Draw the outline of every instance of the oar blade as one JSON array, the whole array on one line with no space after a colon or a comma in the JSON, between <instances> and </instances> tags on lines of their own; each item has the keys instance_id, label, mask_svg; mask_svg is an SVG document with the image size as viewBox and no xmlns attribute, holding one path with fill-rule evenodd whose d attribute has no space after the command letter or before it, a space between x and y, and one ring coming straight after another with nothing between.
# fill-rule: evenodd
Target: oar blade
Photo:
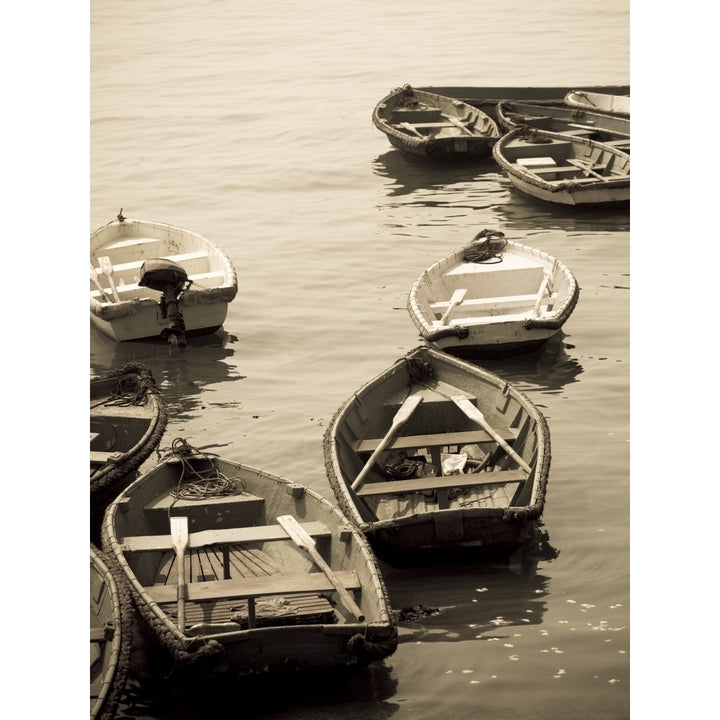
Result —
<instances>
[{"instance_id":1,"label":"oar blade","mask_svg":"<svg viewBox=\"0 0 720 720\"><path fill-rule=\"evenodd\" d=\"M307 549L316 544L309 534L302 527L294 516L290 515L277 516L277 521L285 530L294 542L301 548Z\"/></svg>"},{"instance_id":2,"label":"oar blade","mask_svg":"<svg viewBox=\"0 0 720 720\"><path fill-rule=\"evenodd\" d=\"M187 547L188 543L188 518L185 516L172 516L170 519L170 527L172 544L175 549L184 551Z\"/></svg>"}]
</instances>

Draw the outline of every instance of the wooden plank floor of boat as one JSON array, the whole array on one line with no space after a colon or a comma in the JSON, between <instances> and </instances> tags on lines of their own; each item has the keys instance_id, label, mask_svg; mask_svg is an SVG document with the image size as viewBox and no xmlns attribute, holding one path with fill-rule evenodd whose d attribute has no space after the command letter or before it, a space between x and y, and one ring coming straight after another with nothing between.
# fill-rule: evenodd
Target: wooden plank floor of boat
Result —
<instances>
[{"instance_id":1,"label":"wooden plank floor of boat","mask_svg":"<svg viewBox=\"0 0 720 720\"><path fill-rule=\"evenodd\" d=\"M201 582L226 579L260 577L289 573L286 569L261 550L235 544L226 547L229 572L229 577L225 575L222 548L210 546L189 550L185 558L185 572L188 582ZM332 605L328 599L317 593L304 593L258 598L255 602L255 627L316 623L335 623L336 619ZM233 622L237 623L239 628L248 628L248 601L238 599L218 600L186 601L185 608L186 627L199 623L215 624ZM173 550L165 553L155 579L155 585L177 584L176 556ZM161 603L162 610L171 618L177 619L177 603Z\"/></svg>"}]
</instances>

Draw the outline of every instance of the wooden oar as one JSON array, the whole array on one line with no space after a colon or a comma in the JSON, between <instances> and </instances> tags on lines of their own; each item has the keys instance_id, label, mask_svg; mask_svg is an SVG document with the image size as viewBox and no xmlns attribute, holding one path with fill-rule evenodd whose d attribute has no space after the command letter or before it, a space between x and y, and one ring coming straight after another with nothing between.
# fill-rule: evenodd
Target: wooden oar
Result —
<instances>
[{"instance_id":1,"label":"wooden oar","mask_svg":"<svg viewBox=\"0 0 720 720\"><path fill-rule=\"evenodd\" d=\"M184 632L185 626L185 601L187 594L187 589L185 577L185 552L188 546L188 518L185 516L171 516L170 521L171 541L176 554L178 572L177 581L177 604L178 626L181 632Z\"/></svg>"},{"instance_id":2,"label":"wooden oar","mask_svg":"<svg viewBox=\"0 0 720 720\"><path fill-rule=\"evenodd\" d=\"M467 397L460 395L452 397L453 402L460 408L467 417L478 424L521 466L526 472L531 473L532 469L523 459L489 424L480 410L473 405Z\"/></svg>"},{"instance_id":3,"label":"wooden oar","mask_svg":"<svg viewBox=\"0 0 720 720\"><path fill-rule=\"evenodd\" d=\"M572 158L569 158L567 161L569 164L579 168L583 171L597 178L607 182L609 178L598 173L590 167L582 162Z\"/></svg>"},{"instance_id":4,"label":"wooden oar","mask_svg":"<svg viewBox=\"0 0 720 720\"><path fill-rule=\"evenodd\" d=\"M380 442L352 484L351 489L356 490L360 487L379 454L383 451L388 444L399 427L406 422L422 400L422 396L418 395L410 395L405 400L395 415L392 421L391 426L384 437Z\"/></svg>"},{"instance_id":5,"label":"wooden oar","mask_svg":"<svg viewBox=\"0 0 720 720\"><path fill-rule=\"evenodd\" d=\"M473 131L468 128L463 122L458 119L451 116L446 116L447 119L454 125L465 131L469 135L474 136Z\"/></svg>"},{"instance_id":6,"label":"wooden oar","mask_svg":"<svg viewBox=\"0 0 720 720\"><path fill-rule=\"evenodd\" d=\"M337 591L345 606L355 617L359 622L363 622L365 617L361 609L330 567L325 561L317 550L315 542L292 515L277 516L278 523L282 526L296 545L309 554L333 585Z\"/></svg>"},{"instance_id":7,"label":"wooden oar","mask_svg":"<svg viewBox=\"0 0 720 720\"><path fill-rule=\"evenodd\" d=\"M543 298L544 298L550 278L550 275L545 275L542 283L538 292L536 303L533 310L533 317L539 317Z\"/></svg>"},{"instance_id":8,"label":"wooden oar","mask_svg":"<svg viewBox=\"0 0 720 720\"><path fill-rule=\"evenodd\" d=\"M414 126L407 122L403 122L399 125L410 133L422 139L425 139L425 136L417 130Z\"/></svg>"},{"instance_id":9,"label":"wooden oar","mask_svg":"<svg viewBox=\"0 0 720 720\"><path fill-rule=\"evenodd\" d=\"M100 282L96 271L94 267L90 263L90 277L96 287L100 293L101 298L106 302L109 302L109 299L106 294Z\"/></svg>"},{"instance_id":10,"label":"wooden oar","mask_svg":"<svg viewBox=\"0 0 720 720\"><path fill-rule=\"evenodd\" d=\"M98 258L103 274L108 278L115 302L120 302L119 296L113 277L113 268L108 256Z\"/></svg>"},{"instance_id":11,"label":"wooden oar","mask_svg":"<svg viewBox=\"0 0 720 720\"><path fill-rule=\"evenodd\" d=\"M462 288L454 291L447 309L440 319L440 324L445 325L456 306L462 303L468 290L463 288Z\"/></svg>"}]
</instances>

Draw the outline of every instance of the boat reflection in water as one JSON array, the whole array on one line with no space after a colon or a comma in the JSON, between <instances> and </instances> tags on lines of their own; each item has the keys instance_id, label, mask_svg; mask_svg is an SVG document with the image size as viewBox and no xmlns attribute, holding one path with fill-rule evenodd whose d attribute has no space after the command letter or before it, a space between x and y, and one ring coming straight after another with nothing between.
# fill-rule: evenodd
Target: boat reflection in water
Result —
<instances>
[{"instance_id":1,"label":"boat reflection in water","mask_svg":"<svg viewBox=\"0 0 720 720\"><path fill-rule=\"evenodd\" d=\"M238 338L221 330L211 335L187 338L187 348L174 349L165 341L123 342L119 343L107 338L94 328L91 328L90 359L92 375L101 374L130 362L139 362L149 367L162 394L170 419L174 422L197 417L202 409L201 397L204 389L211 385L245 379L244 375L238 374L234 365L224 361L234 354L233 344Z\"/></svg>"}]
</instances>

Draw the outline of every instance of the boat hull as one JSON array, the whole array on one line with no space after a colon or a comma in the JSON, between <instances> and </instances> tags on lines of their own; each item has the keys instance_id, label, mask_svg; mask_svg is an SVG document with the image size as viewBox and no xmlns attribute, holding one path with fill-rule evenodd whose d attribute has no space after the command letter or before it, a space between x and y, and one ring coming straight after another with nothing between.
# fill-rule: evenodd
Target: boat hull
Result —
<instances>
[{"instance_id":1,"label":"boat hull","mask_svg":"<svg viewBox=\"0 0 720 720\"><path fill-rule=\"evenodd\" d=\"M90 483L91 541L100 544L100 525L106 508L119 492L133 480L139 468L158 446L167 427L168 417L166 408L149 367L139 363L127 363L120 368L91 379L90 384Z\"/></svg>"},{"instance_id":2,"label":"boat hull","mask_svg":"<svg viewBox=\"0 0 720 720\"><path fill-rule=\"evenodd\" d=\"M592 206L628 203L630 199L630 155L614 147L585 138L521 127L511 131L502 137L493 148L493 157L506 174L512 185L524 194L548 203L572 206Z\"/></svg>"},{"instance_id":3,"label":"boat hull","mask_svg":"<svg viewBox=\"0 0 720 720\"><path fill-rule=\"evenodd\" d=\"M469 244L459 249L427 268L414 283L408 296L407 311L423 339L438 348L468 358L501 357L535 351L561 329L575 308L579 295L579 288L576 280L568 268L556 258L542 251L505 239L503 234L483 231ZM454 308L451 316L443 319L454 293L460 290L464 294L462 302Z\"/></svg>"},{"instance_id":4,"label":"boat hull","mask_svg":"<svg viewBox=\"0 0 720 720\"><path fill-rule=\"evenodd\" d=\"M166 337L172 320L162 291L139 284L144 262L160 258L169 260L185 271L191 283L180 295L178 305L184 327L184 335L190 337L213 333L221 328L227 316L228 306L237 294L237 277L233 266L226 254L215 244L194 232L166 224L128 219L119 215L119 219L93 232L90 238L91 253L90 316L92 324L107 337L119 342L157 339ZM101 258L108 258L113 276L103 273ZM114 296L113 283L118 294Z\"/></svg>"},{"instance_id":5,"label":"boat hull","mask_svg":"<svg viewBox=\"0 0 720 720\"><path fill-rule=\"evenodd\" d=\"M333 505L309 488L228 460L196 453L190 456L179 454L164 461L134 482L108 508L103 527L103 547L126 577L141 617L162 646L184 670L232 678L325 672L352 673L393 653L398 640L383 581L366 538ZM316 547L336 576L356 578L349 591L363 614L360 620L336 593L326 577L277 524L277 516L292 515L317 536ZM179 628L177 592L171 583L179 581L167 522L170 507L173 515L188 517L190 539L186 556L187 600L184 607L185 629ZM189 477L211 472L235 485L231 492L202 500L172 496ZM297 583L319 588L300 592Z\"/></svg>"},{"instance_id":6,"label":"boat hull","mask_svg":"<svg viewBox=\"0 0 720 720\"><path fill-rule=\"evenodd\" d=\"M407 85L395 90L380 101L373 110L372 119L375 126L386 135L392 146L407 154L442 162L455 162L488 158L493 145L499 137L499 131L494 120L478 109L459 101L436 94L416 90Z\"/></svg>"},{"instance_id":7,"label":"boat hull","mask_svg":"<svg viewBox=\"0 0 720 720\"><path fill-rule=\"evenodd\" d=\"M418 347L354 393L334 416L324 436L324 455L328 479L343 511L363 529L379 557L397 567L474 558L493 559L506 558L521 547L542 514L550 461L550 436L544 417L528 399L503 380L477 366L428 347ZM514 451L531 470L517 472L516 461L496 448L488 437L450 399L454 394L472 398L490 425L505 429L513 440ZM408 393L422 395L422 402L377 458L363 484L353 487L368 461L368 451L391 427L392 417ZM463 474L440 472L435 463L459 458L481 446L494 471ZM433 466L434 475L387 483L388 469L401 450L422 468ZM416 369L421 367L431 380L417 382ZM509 428L512 422L518 427L517 435ZM477 488L464 486L477 482Z\"/></svg>"},{"instance_id":8,"label":"boat hull","mask_svg":"<svg viewBox=\"0 0 720 720\"><path fill-rule=\"evenodd\" d=\"M593 92L585 90L573 90L566 95L564 100L566 105L573 107L589 110L609 113L630 118L630 99L629 94L620 94Z\"/></svg>"},{"instance_id":9,"label":"boat hull","mask_svg":"<svg viewBox=\"0 0 720 720\"><path fill-rule=\"evenodd\" d=\"M125 687L129 670L132 632L132 610L126 589L115 578L107 565L103 553L91 544L90 549L90 714L91 719L113 717Z\"/></svg>"}]
</instances>

